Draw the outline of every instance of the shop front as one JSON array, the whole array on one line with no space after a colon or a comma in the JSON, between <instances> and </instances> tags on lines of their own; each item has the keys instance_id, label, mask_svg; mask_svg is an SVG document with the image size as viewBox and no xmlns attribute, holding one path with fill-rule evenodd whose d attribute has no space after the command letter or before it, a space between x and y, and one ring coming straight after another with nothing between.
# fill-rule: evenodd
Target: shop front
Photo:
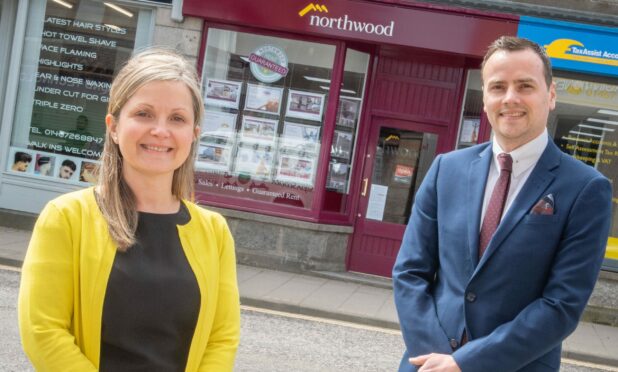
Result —
<instances>
[{"instance_id":1,"label":"shop front","mask_svg":"<svg viewBox=\"0 0 618 372\"><path fill-rule=\"evenodd\" d=\"M142 1L53 0L0 0L0 30L14 41L0 45L0 108L2 112L0 135L0 210L37 214L48 200L62 193L90 185L100 155L108 90L114 73L135 50L167 39L195 59L202 78L205 112L196 164L196 202L225 214L236 239L238 262L291 270L353 271L389 276L417 190L435 155L490 139L490 128L483 113L479 65L488 44L499 36L520 34L547 46L554 62L559 101L547 127L561 149L596 168L613 181L616 172L614 126L618 124L617 38L615 30L467 10L456 10L422 4L404 5L387 2L343 0L315 3L300 1L246 1L184 0L182 14L187 21L181 24L168 19L177 9ZM618 267L616 248L618 222L613 224L605 268ZM179 27L192 28L175 35Z\"/></svg>"},{"instance_id":2,"label":"shop front","mask_svg":"<svg viewBox=\"0 0 618 372\"><path fill-rule=\"evenodd\" d=\"M94 180L94 173L102 148L105 129L104 120L107 107L109 87L114 74L134 50L150 44L154 12L153 7L108 3L92 0L54 1L35 0L22 2L3 0L4 4L13 4L13 27L5 33L7 42L2 47L12 48L2 69L6 74L6 91L2 102L4 106L0 136L2 147L0 181L0 208L25 212L38 213L47 201L62 193L92 184Z\"/></svg>"},{"instance_id":3,"label":"shop front","mask_svg":"<svg viewBox=\"0 0 618 372\"><path fill-rule=\"evenodd\" d=\"M236 240L239 262L292 269L343 271L347 270L389 276L409 216L413 197L436 154L474 143L489 136L474 89L468 89L469 80L478 79L478 66L488 44L501 35L516 35L517 19L511 16L467 12L463 14L440 10L363 1L337 1L310 3L303 1L224 2L184 0L183 15L204 18L203 46L198 62L202 74L206 113L197 161L196 201L226 214ZM465 130L460 124L463 110L465 114Z\"/></svg>"},{"instance_id":4,"label":"shop front","mask_svg":"<svg viewBox=\"0 0 618 372\"><path fill-rule=\"evenodd\" d=\"M556 144L565 152L595 168L607 177L614 185L612 204L613 218L610 230L605 262L603 268L607 270L618 271L618 188L614 182L618 179L618 30L614 28L587 25L529 17L521 17L518 32L519 36L528 38L544 46L552 61L557 94L557 104L549 119L548 129Z\"/></svg>"}]
</instances>

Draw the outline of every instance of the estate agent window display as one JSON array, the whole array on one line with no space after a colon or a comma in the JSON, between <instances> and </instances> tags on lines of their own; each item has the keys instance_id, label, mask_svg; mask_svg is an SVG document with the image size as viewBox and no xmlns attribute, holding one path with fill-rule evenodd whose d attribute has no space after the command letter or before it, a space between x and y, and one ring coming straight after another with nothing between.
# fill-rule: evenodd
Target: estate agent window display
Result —
<instances>
[{"instance_id":1,"label":"estate agent window display","mask_svg":"<svg viewBox=\"0 0 618 372\"><path fill-rule=\"evenodd\" d=\"M21 66L21 75L13 124L7 169L9 173L68 183L86 185L95 182L94 170L102 150L105 129L104 120L108 99L109 87L114 73L130 56L134 49L142 46L145 34L151 31L145 25L150 23L151 11L141 9L115 2L101 2L90 0L79 0L68 2L31 1ZM28 157L32 160L24 167L15 166L18 161Z\"/></svg>"},{"instance_id":2,"label":"estate agent window display","mask_svg":"<svg viewBox=\"0 0 618 372\"><path fill-rule=\"evenodd\" d=\"M209 28L202 75L205 114L196 162L197 176L196 191L310 209L312 205L316 171L324 128L324 119L327 108L329 85L336 47L332 45Z\"/></svg>"}]
</instances>

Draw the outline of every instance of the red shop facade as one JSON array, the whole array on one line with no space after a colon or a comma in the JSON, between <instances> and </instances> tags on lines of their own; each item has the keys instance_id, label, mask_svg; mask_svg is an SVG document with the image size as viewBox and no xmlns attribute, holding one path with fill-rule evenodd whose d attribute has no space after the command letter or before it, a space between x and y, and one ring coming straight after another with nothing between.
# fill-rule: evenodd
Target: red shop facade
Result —
<instances>
[{"instance_id":1,"label":"red shop facade","mask_svg":"<svg viewBox=\"0 0 618 372\"><path fill-rule=\"evenodd\" d=\"M487 45L501 35L517 35L518 18L508 15L454 9L401 1L373 1L333 0L315 3L298 0L227 1L184 0L183 16L204 19L202 44L197 63L202 76L206 111L196 165L196 201L225 214L235 237L239 263L296 270L353 271L389 277L409 215L414 195L435 155L489 139L489 127L482 113L479 66Z\"/></svg>"}]
</instances>

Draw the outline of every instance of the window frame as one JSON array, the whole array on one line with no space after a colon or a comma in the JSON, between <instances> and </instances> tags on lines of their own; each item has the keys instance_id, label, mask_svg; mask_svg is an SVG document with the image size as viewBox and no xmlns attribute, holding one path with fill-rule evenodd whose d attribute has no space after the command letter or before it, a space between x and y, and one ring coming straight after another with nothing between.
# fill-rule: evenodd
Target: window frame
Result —
<instances>
[{"instance_id":1,"label":"window frame","mask_svg":"<svg viewBox=\"0 0 618 372\"><path fill-rule=\"evenodd\" d=\"M272 203L246 198L238 198L231 196L217 194L212 192L196 191L196 203L222 208L265 214L278 217L292 218L300 221L352 225L351 214L354 202L348 203L344 212L323 212L322 208L326 191L326 183L332 142L334 134L336 117L340 92L333 88L341 85L344 72L346 47L351 47L364 52L373 49L339 40L255 28L204 21L202 42L198 56L198 72L201 78L207 43L208 32L210 28L273 37L331 45L335 46L335 52L327 107L324 116L322 130L322 142L317 160L318 165L316 170L312 204L310 208L301 208L284 205L276 205ZM367 73L362 111L359 118L359 127L366 112L371 71L374 54L370 53L370 62ZM349 179L351 184L360 171L356 157L362 152L356 149L352 162L353 168ZM364 128L360 127L355 147L360 146ZM348 197L355 197L354 188L350 187Z\"/></svg>"}]
</instances>

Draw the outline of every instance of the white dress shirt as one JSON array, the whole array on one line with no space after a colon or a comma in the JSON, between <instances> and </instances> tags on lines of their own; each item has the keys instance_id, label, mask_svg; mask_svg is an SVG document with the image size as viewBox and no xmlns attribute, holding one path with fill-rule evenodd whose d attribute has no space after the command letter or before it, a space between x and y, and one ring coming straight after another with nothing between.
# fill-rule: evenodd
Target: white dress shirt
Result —
<instances>
[{"instance_id":1,"label":"white dress shirt","mask_svg":"<svg viewBox=\"0 0 618 372\"><path fill-rule=\"evenodd\" d=\"M509 153L513 159L510 186L502 217L506 214L512 203L521 190L526 181L540 158L548 143L548 133L546 128L543 133L536 138ZM497 156L504 151L494 139L492 148L493 156L493 161L490 165L485 191L480 226L481 226L495 185L499 177L500 172L500 168Z\"/></svg>"}]
</instances>

